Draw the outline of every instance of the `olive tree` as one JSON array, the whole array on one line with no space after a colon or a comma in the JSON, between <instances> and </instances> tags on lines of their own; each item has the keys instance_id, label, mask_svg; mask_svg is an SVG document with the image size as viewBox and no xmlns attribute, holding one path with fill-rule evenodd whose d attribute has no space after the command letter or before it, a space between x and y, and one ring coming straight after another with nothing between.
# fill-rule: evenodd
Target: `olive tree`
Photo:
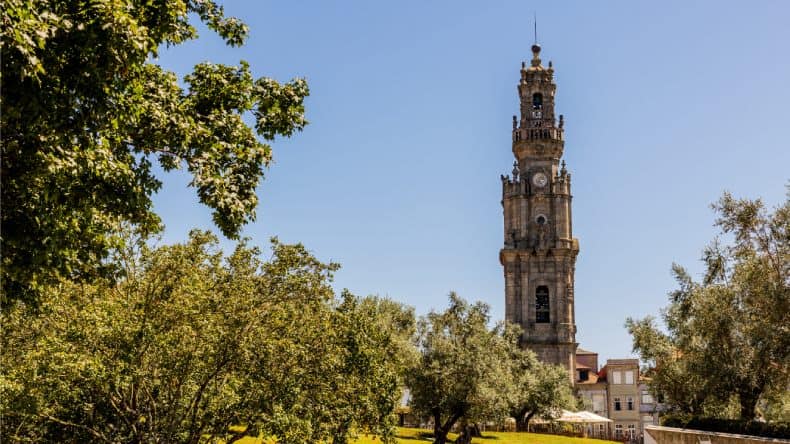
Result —
<instances>
[{"instance_id":1,"label":"olive tree","mask_svg":"<svg viewBox=\"0 0 790 444\"><path fill-rule=\"evenodd\" d=\"M508 413L516 379L513 370L513 356L519 353L517 330L501 323L490 329L489 306L480 302L471 305L451 292L449 308L442 312L432 312L419 322L419 344L421 356L416 366L407 373L406 381L411 393L413 411L431 418L434 429L434 444L444 444L451 429L459 421L465 426L474 422L491 419L504 419Z\"/></svg>"},{"instance_id":2,"label":"olive tree","mask_svg":"<svg viewBox=\"0 0 790 444\"><path fill-rule=\"evenodd\" d=\"M538 361L533 352L522 352L514 358L516 381L514 389L512 405L510 411L512 417L516 420L516 424L519 431L529 431L529 421L535 417L550 418L556 418L562 415L562 409L575 410L578 403L573 393L573 389L567 370L561 366L548 364Z\"/></svg>"},{"instance_id":3,"label":"olive tree","mask_svg":"<svg viewBox=\"0 0 790 444\"><path fill-rule=\"evenodd\" d=\"M634 349L652 369L651 389L666 396L669 404L678 410L694 415L717 416L733 403L738 407L734 415L746 420L755 419L756 406L761 399L767 401L786 391L790 380L790 253L790 197L770 214L760 200L736 199L727 192L713 207L718 214L716 225L721 229L724 240L717 239L703 251L705 270L701 280L695 280L681 265L673 265L673 272L679 287L669 294L669 305L661 312L666 330L660 329L653 316L638 320L628 319L626 325L633 337Z\"/></svg>"}]
</instances>

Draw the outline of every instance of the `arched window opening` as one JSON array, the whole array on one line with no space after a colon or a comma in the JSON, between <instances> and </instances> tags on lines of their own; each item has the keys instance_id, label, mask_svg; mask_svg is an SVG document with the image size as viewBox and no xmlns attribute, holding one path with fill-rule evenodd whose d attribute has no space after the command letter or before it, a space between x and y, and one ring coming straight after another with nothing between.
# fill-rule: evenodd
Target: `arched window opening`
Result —
<instances>
[{"instance_id":1,"label":"arched window opening","mask_svg":"<svg viewBox=\"0 0 790 444\"><path fill-rule=\"evenodd\" d=\"M549 290L547 286L539 286L536 290L536 323L550 323L550 318Z\"/></svg>"},{"instance_id":2,"label":"arched window opening","mask_svg":"<svg viewBox=\"0 0 790 444\"><path fill-rule=\"evenodd\" d=\"M542 106L543 98L541 93L534 93L532 99L533 110L538 110L542 109Z\"/></svg>"}]
</instances>

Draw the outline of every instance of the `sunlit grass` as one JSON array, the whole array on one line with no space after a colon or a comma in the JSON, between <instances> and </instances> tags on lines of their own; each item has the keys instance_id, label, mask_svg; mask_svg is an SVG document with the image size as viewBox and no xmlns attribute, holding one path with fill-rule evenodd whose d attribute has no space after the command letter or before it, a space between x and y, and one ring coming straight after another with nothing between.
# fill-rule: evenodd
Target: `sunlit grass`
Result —
<instances>
[{"instance_id":1,"label":"sunlit grass","mask_svg":"<svg viewBox=\"0 0 790 444\"><path fill-rule=\"evenodd\" d=\"M529 433L504 432L484 432L482 438L474 438L471 443L476 444L555 444L608 443L614 442L595 439L566 437L564 436ZM429 443L433 441L430 431L422 429L398 428L397 437L399 444L415 444L419 442ZM236 442L243 444L273 444L275 442L259 438L247 437ZM372 436L363 436L352 442L356 444L381 444L381 440ZM456 439L456 434L450 434L447 441L451 443Z\"/></svg>"}]
</instances>

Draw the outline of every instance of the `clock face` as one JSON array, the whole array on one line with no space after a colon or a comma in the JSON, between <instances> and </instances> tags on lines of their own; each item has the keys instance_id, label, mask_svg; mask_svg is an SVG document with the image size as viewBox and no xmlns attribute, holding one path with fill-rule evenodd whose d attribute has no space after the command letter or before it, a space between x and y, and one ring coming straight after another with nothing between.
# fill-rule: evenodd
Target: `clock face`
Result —
<instances>
[{"instance_id":1,"label":"clock face","mask_svg":"<svg viewBox=\"0 0 790 444\"><path fill-rule=\"evenodd\" d=\"M547 183L547 178L545 174L541 172L539 172L533 175L533 179L532 181L535 186L540 187L544 187Z\"/></svg>"}]
</instances>

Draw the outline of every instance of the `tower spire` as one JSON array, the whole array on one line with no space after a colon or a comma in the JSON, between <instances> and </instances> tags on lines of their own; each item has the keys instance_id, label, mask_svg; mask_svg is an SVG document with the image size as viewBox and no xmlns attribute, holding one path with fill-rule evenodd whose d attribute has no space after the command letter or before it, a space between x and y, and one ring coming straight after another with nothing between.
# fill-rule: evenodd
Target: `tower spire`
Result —
<instances>
[{"instance_id":1,"label":"tower spire","mask_svg":"<svg viewBox=\"0 0 790 444\"><path fill-rule=\"evenodd\" d=\"M568 371L568 379L575 381L575 369L576 331L574 305L574 270L579 249L578 241L573 237L571 219L571 187L570 176L562 159L564 149L562 117L558 125L555 116L555 101L556 85L553 78L553 68L543 68L540 58L541 48L537 41L536 19L533 28L535 42L532 47L533 58L529 67L522 66L518 88L521 116L513 127L512 150L516 160L513 169L513 179L502 179L503 231L504 243L499 255L505 276L505 314L507 320L522 327L521 345L535 352L541 361L561 365Z\"/></svg>"},{"instance_id":2,"label":"tower spire","mask_svg":"<svg viewBox=\"0 0 790 444\"><path fill-rule=\"evenodd\" d=\"M533 11L533 15L534 31L534 45L537 45L537 24L536 13L537 12Z\"/></svg>"}]
</instances>

